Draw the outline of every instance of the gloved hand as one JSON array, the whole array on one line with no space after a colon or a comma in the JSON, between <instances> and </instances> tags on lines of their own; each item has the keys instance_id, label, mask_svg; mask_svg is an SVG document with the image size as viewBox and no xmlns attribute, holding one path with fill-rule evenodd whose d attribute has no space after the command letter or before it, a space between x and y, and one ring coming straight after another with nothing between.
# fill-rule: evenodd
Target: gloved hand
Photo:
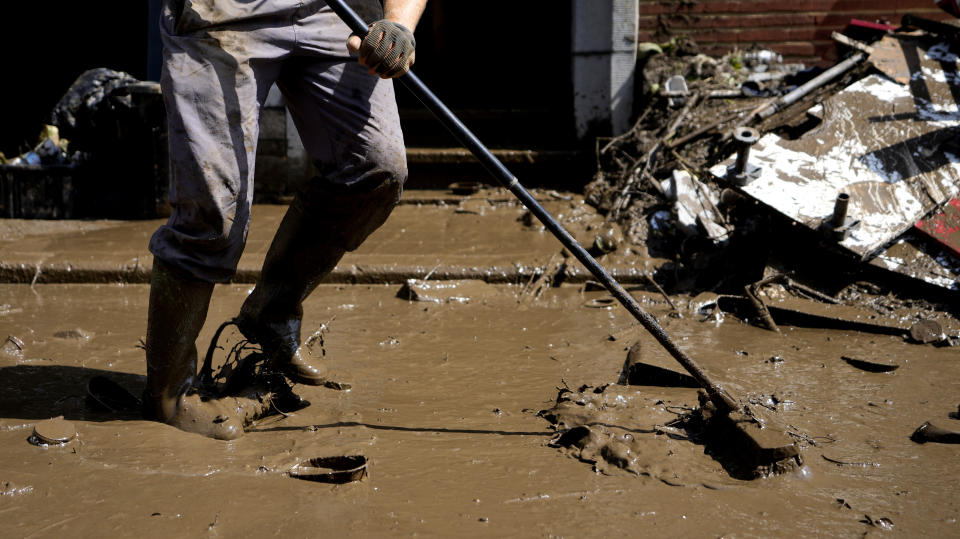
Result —
<instances>
[{"instance_id":1,"label":"gloved hand","mask_svg":"<svg viewBox=\"0 0 960 539\"><path fill-rule=\"evenodd\" d=\"M398 23L386 19L375 22L371 27L368 35L358 44L359 38L355 35L351 36L348 46L353 52L359 52L359 62L370 69L371 74L379 74L382 79L394 78L405 74L414 63L416 43L413 33L406 27Z\"/></svg>"}]
</instances>

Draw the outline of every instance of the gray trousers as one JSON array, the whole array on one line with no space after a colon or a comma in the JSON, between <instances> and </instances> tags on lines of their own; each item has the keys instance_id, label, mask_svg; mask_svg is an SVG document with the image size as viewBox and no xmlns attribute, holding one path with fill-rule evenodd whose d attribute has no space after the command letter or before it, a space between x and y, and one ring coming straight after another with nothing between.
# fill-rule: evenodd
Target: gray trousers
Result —
<instances>
[{"instance_id":1,"label":"gray trousers","mask_svg":"<svg viewBox=\"0 0 960 539\"><path fill-rule=\"evenodd\" d=\"M172 180L170 200L174 213L152 236L149 250L157 257L196 278L210 282L228 282L234 274L248 234L260 111L271 85L278 84L306 149L319 171L295 202L307 212L327 212L335 199L339 212L350 213L343 205L354 193L369 204L370 194L378 192L375 211L365 208L361 222L352 219L349 230L314 231L347 249L355 249L365 237L384 222L398 199L407 174L405 153L392 82L370 75L346 50L349 28L320 0L165 0L160 27L164 46L162 86L168 117ZM382 8L378 0L352 0L353 7L369 22L382 18Z\"/></svg>"}]
</instances>

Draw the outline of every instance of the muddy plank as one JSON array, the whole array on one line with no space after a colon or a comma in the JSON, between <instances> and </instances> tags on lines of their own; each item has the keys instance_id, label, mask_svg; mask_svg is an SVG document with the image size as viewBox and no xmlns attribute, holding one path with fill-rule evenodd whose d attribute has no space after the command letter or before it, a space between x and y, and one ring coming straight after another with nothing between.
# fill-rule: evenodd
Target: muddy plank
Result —
<instances>
[{"instance_id":1,"label":"muddy plank","mask_svg":"<svg viewBox=\"0 0 960 539\"><path fill-rule=\"evenodd\" d=\"M896 335L902 335L909 331L910 325L907 321L892 317L883 317L874 313L853 306L827 304L791 296L784 296L774 300L763 298L771 314L778 323L782 323L808 327L830 327L840 329L850 329L873 333Z\"/></svg>"},{"instance_id":2,"label":"muddy plank","mask_svg":"<svg viewBox=\"0 0 960 539\"><path fill-rule=\"evenodd\" d=\"M949 290L960 291L960 258L954 257L945 249L933 249L913 234L909 233L868 261L870 265Z\"/></svg>"}]
</instances>

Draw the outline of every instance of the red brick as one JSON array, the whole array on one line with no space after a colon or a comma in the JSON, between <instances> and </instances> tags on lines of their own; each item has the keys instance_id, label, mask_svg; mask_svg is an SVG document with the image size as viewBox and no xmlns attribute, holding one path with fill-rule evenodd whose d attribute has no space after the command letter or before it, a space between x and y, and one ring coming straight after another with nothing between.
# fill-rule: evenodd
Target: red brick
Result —
<instances>
[{"instance_id":1,"label":"red brick","mask_svg":"<svg viewBox=\"0 0 960 539\"><path fill-rule=\"evenodd\" d=\"M786 2L774 0L723 0L707 1L701 0L695 3L664 1L642 3L640 9L641 15L652 15L678 13L694 14L701 13L782 13L829 12L884 11L905 12L925 12L934 13L938 11L928 0L796 0L792 2Z\"/></svg>"},{"instance_id":2,"label":"red brick","mask_svg":"<svg viewBox=\"0 0 960 539\"><path fill-rule=\"evenodd\" d=\"M681 33L693 38L698 42L722 42L739 43L762 42L793 41L822 41L830 39L831 29L827 28L805 27L801 28L765 29L750 29L712 30L700 31L693 29L689 29Z\"/></svg>"},{"instance_id":3,"label":"red brick","mask_svg":"<svg viewBox=\"0 0 960 539\"><path fill-rule=\"evenodd\" d=\"M676 0L656 0L641 3L640 40L662 39L662 29L674 35L686 35L698 41L701 45L725 51L734 46L744 48L754 43L779 51L795 59L809 57L820 63L831 63L835 57L835 46L830 39L830 32L844 29L853 17L869 21L882 20L898 23L903 13L909 12L925 17L939 20L948 19L949 15L937 9L931 0L797 0L790 2L771 0L697 0L696 4Z\"/></svg>"}]
</instances>

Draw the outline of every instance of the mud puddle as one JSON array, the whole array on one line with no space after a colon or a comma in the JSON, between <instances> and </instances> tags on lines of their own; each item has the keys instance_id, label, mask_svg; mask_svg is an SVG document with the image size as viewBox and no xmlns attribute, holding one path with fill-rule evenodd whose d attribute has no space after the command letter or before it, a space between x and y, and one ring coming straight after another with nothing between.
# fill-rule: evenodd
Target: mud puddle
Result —
<instances>
[{"instance_id":1,"label":"mud puddle","mask_svg":"<svg viewBox=\"0 0 960 539\"><path fill-rule=\"evenodd\" d=\"M767 406L805 436L803 457L811 473L748 481L734 479L700 445L666 434L636 434L661 438L639 463L652 473L595 473L593 467L548 445L556 433L537 412L554 404L559 388L616 383L628 350L637 339L648 339L620 307L592 308L603 292L582 293L574 286L549 289L535 301L517 302L518 287L498 286L482 301L433 303L398 299L399 286L321 286L305 305L305 328L324 329L325 358L350 391L297 387L313 406L286 417L269 417L237 442L216 442L130 416L92 411L84 402L87 379L102 374L137 392L142 382L147 286L0 285L0 337L15 336L22 345L0 350L0 512L10 536L175 534L233 536L258 534L308 536L331 530L339 535L404 534L455 535L613 535L628 530L660 536L770 536L787 534L845 536L893 532L957 535L956 445L911 442L910 434L925 421L956 429L960 366L957 349L908 344L901 337L785 327L780 335L728 319L720 323L693 315L686 298L672 298L687 315L676 319L662 297L642 295L643 304L712 376L758 406ZM306 458L358 454L369 458L368 477L360 483L332 485L290 479L285 472ZM671 409L697 406L695 389L643 387L624 397L652 403L639 423L662 424ZM63 446L37 447L26 442L38 421L62 415L76 427L78 436ZM200 343L208 342L218 322L234 315L250 286L219 286ZM840 358L896 358L899 369L883 373L862 371ZM666 359L653 342L642 347L656 365Z\"/></svg>"}]
</instances>

